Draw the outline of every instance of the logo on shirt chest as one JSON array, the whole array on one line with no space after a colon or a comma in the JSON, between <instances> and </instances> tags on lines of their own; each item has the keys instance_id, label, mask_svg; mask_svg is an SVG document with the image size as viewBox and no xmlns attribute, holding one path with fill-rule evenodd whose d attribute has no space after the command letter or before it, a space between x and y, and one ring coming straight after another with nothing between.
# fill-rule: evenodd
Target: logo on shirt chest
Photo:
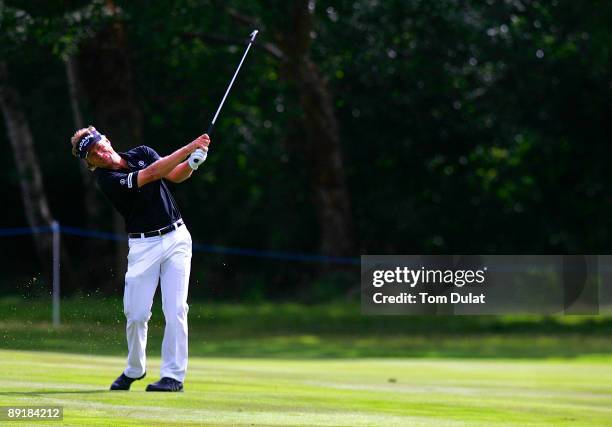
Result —
<instances>
[{"instance_id":1,"label":"logo on shirt chest","mask_svg":"<svg viewBox=\"0 0 612 427\"><path fill-rule=\"evenodd\" d=\"M138 165L139 167L143 167L145 166L145 162L141 160L142 161L138 161Z\"/></svg>"}]
</instances>

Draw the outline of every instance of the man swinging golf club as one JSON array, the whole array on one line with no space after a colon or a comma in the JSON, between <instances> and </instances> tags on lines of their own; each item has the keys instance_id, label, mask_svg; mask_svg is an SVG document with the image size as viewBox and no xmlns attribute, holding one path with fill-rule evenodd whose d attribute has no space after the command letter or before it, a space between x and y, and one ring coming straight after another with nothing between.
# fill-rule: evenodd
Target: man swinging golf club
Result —
<instances>
[{"instance_id":1,"label":"man swinging golf club","mask_svg":"<svg viewBox=\"0 0 612 427\"><path fill-rule=\"evenodd\" d=\"M181 183L190 177L194 169L193 162L185 159L197 150L205 154L210 143L209 137L205 134L165 157L161 157L150 147L140 146L123 153L117 153L107 138L99 133L92 125L77 131L71 138L72 154L84 160L93 173L101 190L124 218L129 240L128 268L125 276L124 311L127 321L126 329L128 348L127 368L111 385L110 390L128 390L134 381L144 378L146 374L146 359L147 327L155 292L159 281L161 285L162 303L166 325L162 345L161 380L147 386L146 391L182 392L187 365L188 350L187 299L192 251L192 240L175 201L165 181Z\"/></svg>"},{"instance_id":2,"label":"man swinging golf club","mask_svg":"<svg viewBox=\"0 0 612 427\"><path fill-rule=\"evenodd\" d=\"M129 390L131 383L145 377L147 324L158 280L161 280L162 304L166 324L162 346L161 380L147 386L147 391L182 391L187 364L187 296L192 248L191 237L181 218L178 208L164 180L180 183L186 180L206 159L212 131L219 114L253 42L259 32L255 29L250 35L246 49L206 133L168 156L161 158L151 147L141 146L124 153L118 153L114 151L109 140L92 126L78 130L71 139L73 155L85 160L97 179L98 184L114 206L124 217L129 238L128 270L126 274L124 297L124 310L127 320L128 361L126 369L111 386L111 390Z\"/></svg>"}]
</instances>

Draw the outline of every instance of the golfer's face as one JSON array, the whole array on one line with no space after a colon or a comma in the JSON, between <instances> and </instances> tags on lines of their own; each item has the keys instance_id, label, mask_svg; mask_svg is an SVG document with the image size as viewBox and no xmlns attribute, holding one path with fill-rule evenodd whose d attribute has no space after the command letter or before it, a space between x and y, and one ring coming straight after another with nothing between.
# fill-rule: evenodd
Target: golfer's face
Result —
<instances>
[{"instance_id":1,"label":"golfer's face","mask_svg":"<svg viewBox=\"0 0 612 427\"><path fill-rule=\"evenodd\" d=\"M87 154L86 159L88 163L94 166L101 166L107 164L112 160L112 156L113 150L111 144L105 136L102 136L102 139L96 143L88 150Z\"/></svg>"}]
</instances>

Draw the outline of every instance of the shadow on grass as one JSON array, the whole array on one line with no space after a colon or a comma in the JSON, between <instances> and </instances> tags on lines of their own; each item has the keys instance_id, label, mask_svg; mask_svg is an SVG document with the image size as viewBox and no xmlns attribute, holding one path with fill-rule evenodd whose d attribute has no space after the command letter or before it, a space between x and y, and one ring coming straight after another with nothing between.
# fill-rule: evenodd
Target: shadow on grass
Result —
<instances>
[{"instance_id":1,"label":"shadow on grass","mask_svg":"<svg viewBox=\"0 0 612 427\"><path fill-rule=\"evenodd\" d=\"M261 358L313 359L372 358L513 358L517 359L552 358L570 358L612 354L612 341L609 335L558 334L542 334L532 335L504 333L458 334L454 333L429 335L412 333L391 335L359 334L271 334L260 333L243 336L229 330L227 335L216 331L208 335L204 329L190 332L189 344L191 357ZM65 326L56 330L47 325L32 325L26 330L21 327L12 327L0 323L0 333L5 339L0 345L0 349L67 352L72 353L126 357L127 352L123 328L82 325ZM156 356L160 353L163 330L162 325L152 325L149 329L147 353Z\"/></svg>"},{"instance_id":2,"label":"shadow on grass","mask_svg":"<svg viewBox=\"0 0 612 427\"><path fill-rule=\"evenodd\" d=\"M192 303L189 315L189 335L190 355L197 357L264 358L291 358L295 359L389 357L472 358L572 358L584 356L612 354L612 316L361 316L359 305L353 304L306 305L265 303L258 305ZM54 329L49 323L50 309L49 300L28 301L12 299L0 299L0 349L53 351L83 354L125 356L127 351L121 300L117 299L82 298L62 301L62 326ZM164 327L160 304L157 300L149 327L148 355L159 355Z\"/></svg>"}]
</instances>

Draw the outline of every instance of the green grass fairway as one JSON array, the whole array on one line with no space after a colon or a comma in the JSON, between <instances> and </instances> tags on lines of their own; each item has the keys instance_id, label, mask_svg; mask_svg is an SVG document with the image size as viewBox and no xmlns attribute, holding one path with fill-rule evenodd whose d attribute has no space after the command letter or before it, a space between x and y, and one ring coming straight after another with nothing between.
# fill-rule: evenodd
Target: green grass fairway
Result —
<instances>
[{"instance_id":1,"label":"green grass fairway","mask_svg":"<svg viewBox=\"0 0 612 427\"><path fill-rule=\"evenodd\" d=\"M143 391L148 381L157 379L159 359L149 360L149 378L134 384L130 392L111 392L106 389L124 365L124 357L79 355L60 353L1 350L0 405L63 405L65 425L278 425L389 426L393 425L440 426L502 425L597 426L612 424L612 358L600 357L549 360L467 359L322 359L312 360L276 359L191 358L185 393L151 394Z\"/></svg>"}]
</instances>

